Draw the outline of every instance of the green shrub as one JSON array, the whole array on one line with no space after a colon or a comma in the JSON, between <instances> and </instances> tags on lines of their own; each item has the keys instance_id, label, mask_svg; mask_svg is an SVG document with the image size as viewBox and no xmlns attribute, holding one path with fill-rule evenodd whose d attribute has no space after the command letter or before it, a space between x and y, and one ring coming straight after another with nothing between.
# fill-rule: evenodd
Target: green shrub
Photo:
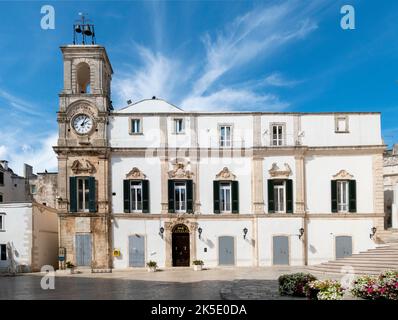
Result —
<instances>
[{"instance_id":1,"label":"green shrub","mask_svg":"<svg viewBox=\"0 0 398 320\"><path fill-rule=\"evenodd\" d=\"M306 295L309 299L316 300L341 300L344 294L344 290L341 285L340 281L330 280L316 280L318 281L313 281L306 284L305 289Z\"/></svg>"},{"instance_id":2,"label":"green shrub","mask_svg":"<svg viewBox=\"0 0 398 320\"><path fill-rule=\"evenodd\" d=\"M153 261L149 261L147 264L147 266L151 268L152 266L152 268L157 267L157 262Z\"/></svg>"},{"instance_id":3,"label":"green shrub","mask_svg":"<svg viewBox=\"0 0 398 320\"><path fill-rule=\"evenodd\" d=\"M204 263L202 260L195 260L191 263L193 263L193 265L202 265L203 267Z\"/></svg>"},{"instance_id":4,"label":"green shrub","mask_svg":"<svg viewBox=\"0 0 398 320\"><path fill-rule=\"evenodd\" d=\"M371 276L367 275L359 277L355 280L352 287L351 292L354 296L359 297L364 299L381 300L398 300L398 270L392 270L381 273L379 276Z\"/></svg>"},{"instance_id":5,"label":"green shrub","mask_svg":"<svg viewBox=\"0 0 398 320\"><path fill-rule=\"evenodd\" d=\"M311 274L307 273L296 273L292 274L281 275L278 279L279 287L279 293L282 295L286 295L304 297L305 293L304 288L306 284L312 281L316 280L316 277Z\"/></svg>"}]
</instances>

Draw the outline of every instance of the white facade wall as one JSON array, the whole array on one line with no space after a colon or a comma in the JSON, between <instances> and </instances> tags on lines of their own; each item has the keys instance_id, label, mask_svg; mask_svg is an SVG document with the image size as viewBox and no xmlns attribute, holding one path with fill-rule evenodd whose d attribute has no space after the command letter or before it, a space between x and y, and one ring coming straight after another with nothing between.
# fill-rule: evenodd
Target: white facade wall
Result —
<instances>
[{"instance_id":1,"label":"white facade wall","mask_svg":"<svg viewBox=\"0 0 398 320\"><path fill-rule=\"evenodd\" d=\"M370 237L371 229L374 225L373 219L368 218L354 219L316 219L310 219L307 229L308 229L308 262L310 265L317 264L336 259L335 247L335 236L352 236L352 250L353 254L375 248L376 246L375 242Z\"/></svg>"},{"instance_id":2,"label":"white facade wall","mask_svg":"<svg viewBox=\"0 0 398 320\"><path fill-rule=\"evenodd\" d=\"M334 175L343 169L350 173L356 181L357 193L357 213L373 213L373 183L372 156L368 155L360 156L345 156L317 156L306 158L306 181L307 209L309 213L331 213L331 181Z\"/></svg>"},{"instance_id":3,"label":"white facade wall","mask_svg":"<svg viewBox=\"0 0 398 320\"><path fill-rule=\"evenodd\" d=\"M113 155L111 160L112 180L112 193L117 193L112 198L112 209L113 213L123 213L123 180L126 179L126 175L135 167L139 168L146 176L149 181L150 197L150 213L161 213L161 183L160 162L159 158L150 157L146 158L129 157L127 156Z\"/></svg>"},{"instance_id":4,"label":"white facade wall","mask_svg":"<svg viewBox=\"0 0 398 320\"><path fill-rule=\"evenodd\" d=\"M0 204L0 213L5 213L4 217L5 221L5 231L0 231L0 244L5 244L10 243L14 249L14 260L17 265L24 265L30 267L32 260L32 253L31 251L33 238L32 227L32 205L29 203L15 203L13 204ZM9 258L5 261L0 261L0 270L7 270L10 263Z\"/></svg>"},{"instance_id":5,"label":"white facade wall","mask_svg":"<svg viewBox=\"0 0 398 320\"><path fill-rule=\"evenodd\" d=\"M303 241L298 238L299 230L303 225L303 221L302 218L258 218L258 246L259 266L270 266L274 265L273 260L273 236L285 236L289 237L289 264L293 266L302 265L304 264L303 251Z\"/></svg>"},{"instance_id":6,"label":"white facade wall","mask_svg":"<svg viewBox=\"0 0 398 320\"><path fill-rule=\"evenodd\" d=\"M213 181L216 180L216 175L226 166L236 176L235 180L239 181L239 214L248 214L252 213L251 202L251 158L245 157L239 157L235 158L229 157L224 158L201 158L199 166L199 184L200 192L201 214L214 214L213 201Z\"/></svg>"},{"instance_id":7,"label":"white facade wall","mask_svg":"<svg viewBox=\"0 0 398 320\"><path fill-rule=\"evenodd\" d=\"M301 115L301 130L304 131L304 135L302 139L302 144L310 146L332 146L377 145L383 144L381 135L380 118L380 114L348 114L348 121L349 133L335 133L335 114L316 115L318 114L310 115Z\"/></svg>"},{"instance_id":8,"label":"white facade wall","mask_svg":"<svg viewBox=\"0 0 398 320\"><path fill-rule=\"evenodd\" d=\"M163 221L151 219L146 220L115 218L112 226L113 228L112 232L113 236L113 247L120 250L122 256L113 258L114 266L116 268L129 268L129 241L128 236L137 234L145 237L145 261L147 262L151 260L156 261L159 266L165 266L165 241L159 236L159 230L163 225Z\"/></svg>"}]
</instances>

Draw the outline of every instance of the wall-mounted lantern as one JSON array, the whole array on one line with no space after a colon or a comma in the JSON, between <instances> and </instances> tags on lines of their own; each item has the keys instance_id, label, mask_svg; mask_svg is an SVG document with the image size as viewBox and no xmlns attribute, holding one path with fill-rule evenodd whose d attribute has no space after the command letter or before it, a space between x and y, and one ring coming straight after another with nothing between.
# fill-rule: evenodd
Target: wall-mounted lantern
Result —
<instances>
[{"instance_id":1,"label":"wall-mounted lantern","mask_svg":"<svg viewBox=\"0 0 398 320\"><path fill-rule=\"evenodd\" d=\"M199 239L201 239L201 235L203 231L203 230L200 226L198 229L198 235Z\"/></svg>"},{"instance_id":2,"label":"wall-mounted lantern","mask_svg":"<svg viewBox=\"0 0 398 320\"><path fill-rule=\"evenodd\" d=\"M299 231L299 237L298 235L299 239L301 239L304 234L305 231L304 228L300 228Z\"/></svg>"},{"instance_id":3,"label":"wall-mounted lantern","mask_svg":"<svg viewBox=\"0 0 398 320\"><path fill-rule=\"evenodd\" d=\"M160 227L159 232L160 237L163 239L164 229L164 227Z\"/></svg>"},{"instance_id":4,"label":"wall-mounted lantern","mask_svg":"<svg viewBox=\"0 0 398 320\"><path fill-rule=\"evenodd\" d=\"M376 233L377 229L376 227L372 227L371 230L370 239L374 239L373 238Z\"/></svg>"},{"instance_id":5,"label":"wall-mounted lantern","mask_svg":"<svg viewBox=\"0 0 398 320\"><path fill-rule=\"evenodd\" d=\"M248 229L245 227L243 230L243 238L246 239L246 236L248 232Z\"/></svg>"}]
</instances>

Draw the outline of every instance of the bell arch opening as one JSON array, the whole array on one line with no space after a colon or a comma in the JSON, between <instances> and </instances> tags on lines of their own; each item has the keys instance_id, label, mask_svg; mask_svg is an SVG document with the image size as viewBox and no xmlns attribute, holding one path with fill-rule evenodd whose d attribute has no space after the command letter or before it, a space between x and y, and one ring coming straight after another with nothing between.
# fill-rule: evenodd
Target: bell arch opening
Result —
<instances>
[{"instance_id":1,"label":"bell arch opening","mask_svg":"<svg viewBox=\"0 0 398 320\"><path fill-rule=\"evenodd\" d=\"M87 63L83 62L82 62L77 65L76 71L77 85L77 92L80 93L90 93L90 67Z\"/></svg>"}]
</instances>

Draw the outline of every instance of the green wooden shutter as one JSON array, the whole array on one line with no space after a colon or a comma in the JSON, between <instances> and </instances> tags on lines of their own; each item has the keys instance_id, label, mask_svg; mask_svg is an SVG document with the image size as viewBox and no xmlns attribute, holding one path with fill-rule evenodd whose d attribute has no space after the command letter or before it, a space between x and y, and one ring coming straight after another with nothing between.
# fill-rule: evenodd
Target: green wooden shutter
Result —
<instances>
[{"instance_id":1,"label":"green wooden shutter","mask_svg":"<svg viewBox=\"0 0 398 320\"><path fill-rule=\"evenodd\" d=\"M125 214L130 212L130 180L123 180L123 204L124 202L123 206Z\"/></svg>"},{"instance_id":2,"label":"green wooden shutter","mask_svg":"<svg viewBox=\"0 0 398 320\"><path fill-rule=\"evenodd\" d=\"M96 204L96 186L95 179L94 177L90 177L88 178L89 190L89 212L95 212L97 211Z\"/></svg>"},{"instance_id":3,"label":"green wooden shutter","mask_svg":"<svg viewBox=\"0 0 398 320\"><path fill-rule=\"evenodd\" d=\"M232 213L239 213L239 185L238 181L232 181L231 185L232 187Z\"/></svg>"},{"instance_id":4,"label":"green wooden shutter","mask_svg":"<svg viewBox=\"0 0 398 320\"><path fill-rule=\"evenodd\" d=\"M172 180L168 180L168 211L169 213L173 213L175 212L174 197L175 190L174 189L174 181Z\"/></svg>"},{"instance_id":5,"label":"green wooden shutter","mask_svg":"<svg viewBox=\"0 0 398 320\"><path fill-rule=\"evenodd\" d=\"M332 180L331 183L331 211L333 212L337 212L337 182L336 180Z\"/></svg>"},{"instance_id":6,"label":"green wooden shutter","mask_svg":"<svg viewBox=\"0 0 398 320\"><path fill-rule=\"evenodd\" d=\"M75 177L70 177L70 181L69 190L70 190L69 194L70 208L70 212L77 212L77 178Z\"/></svg>"},{"instance_id":7,"label":"green wooden shutter","mask_svg":"<svg viewBox=\"0 0 398 320\"><path fill-rule=\"evenodd\" d=\"M275 212L274 199L274 180L270 179L267 181L268 187L268 211L269 213L273 213Z\"/></svg>"},{"instance_id":8,"label":"green wooden shutter","mask_svg":"<svg viewBox=\"0 0 398 320\"><path fill-rule=\"evenodd\" d=\"M213 181L213 209L214 213L219 214L220 212L220 182L218 181Z\"/></svg>"},{"instance_id":9,"label":"green wooden shutter","mask_svg":"<svg viewBox=\"0 0 398 320\"><path fill-rule=\"evenodd\" d=\"M149 186L149 181L147 180L142 180L142 201L143 201L142 205L142 209L143 213L149 213L150 211L150 205Z\"/></svg>"},{"instance_id":10,"label":"green wooden shutter","mask_svg":"<svg viewBox=\"0 0 398 320\"><path fill-rule=\"evenodd\" d=\"M349 183L349 212L356 212L357 208L356 207L356 180L350 180Z\"/></svg>"},{"instance_id":11,"label":"green wooden shutter","mask_svg":"<svg viewBox=\"0 0 398 320\"><path fill-rule=\"evenodd\" d=\"M186 183L187 201L187 213L193 213L193 181L191 180L187 180Z\"/></svg>"},{"instance_id":12,"label":"green wooden shutter","mask_svg":"<svg viewBox=\"0 0 398 320\"><path fill-rule=\"evenodd\" d=\"M291 179L287 179L286 182L286 212L289 213L293 213L293 184Z\"/></svg>"}]
</instances>

